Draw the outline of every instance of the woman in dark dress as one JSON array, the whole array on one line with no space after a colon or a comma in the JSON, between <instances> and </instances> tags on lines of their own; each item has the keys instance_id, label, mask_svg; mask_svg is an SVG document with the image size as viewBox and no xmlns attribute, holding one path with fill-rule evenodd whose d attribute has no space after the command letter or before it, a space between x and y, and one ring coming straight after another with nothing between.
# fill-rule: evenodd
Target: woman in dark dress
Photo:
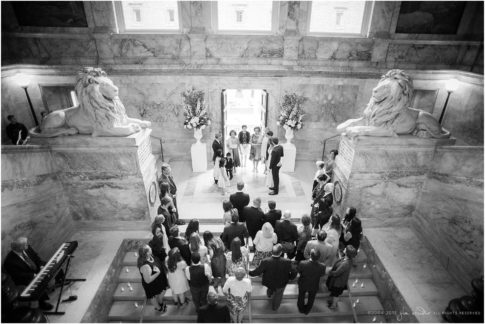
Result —
<instances>
[{"instance_id":1,"label":"woman in dark dress","mask_svg":"<svg viewBox=\"0 0 485 324\"><path fill-rule=\"evenodd\" d=\"M193 219L191 220L190 220L187 226L185 233L185 237L188 241L189 240L192 233L199 233L199 223L198 219ZM202 244L204 243L202 242L201 242Z\"/></svg>"},{"instance_id":2,"label":"woman in dark dress","mask_svg":"<svg viewBox=\"0 0 485 324\"><path fill-rule=\"evenodd\" d=\"M360 219L356 217L356 209L353 207L348 207L343 222L343 229L342 234L340 238L340 242L342 243L344 247L351 245L356 249L359 249L362 232L362 227Z\"/></svg>"},{"instance_id":3,"label":"woman in dark dress","mask_svg":"<svg viewBox=\"0 0 485 324\"><path fill-rule=\"evenodd\" d=\"M153 236L152 240L150 240L148 244L152 250L152 254L158 258L159 260L163 262L167 256L167 250L169 250L169 247L164 245L169 241L164 239L164 232L162 228L164 226L159 224L152 228L152 232Z\"/></svg>"},{"instance_id":4,"label":"woman in dark dress","mask_svg":"<svg viewBox=\"0 0 485 324\"><path fill-rule=\"evenodd\" d=\"M211 259L211 264L212 274L214 278L214 287L217 292L220 285L222 292L222 287L224 286L225 280L226 258L224 252L225 247L223 241L218 237L214 237L210 231L204 231L203 238L206 246L209 250L209 252Z\"/></svg>"},{"instance_id":5,"label":"woman in dark dress","mask_svg":"<svg viewBox=\"0 0 485 324\"><path fill-rule=\"evenodd\" d=\"M333 205L333 193L334 185L331 183L325 183L323 186L323 191L318 185L315 190L319 189L318 193L315 194L314 199L312 212L313 228L320 228L327 223L331 216L333 212L332 203Z\"/></svg>"},{"instance_id":6,"label":"woman in dark dress","mask_svg":"<svg viewBox=\"0 0 485 324\"><path fill-rule=\"evenodd\" d=\"M328 300L328 304L329 308L333 309L337 308L339 296L341 295L344 290L348 288L347 284L352 266L352 262L353 258L357 255L357 251L353 248L354 247L350 245L346 247L345 252L345 257L337 261L334 265L329 273L327 278L326 285L330 293L330 299Z\"/></svg>"},{"instance_id":7,"label":"woman in dark dress","mask_svg":"<svg viewBox=\"0 0 485 324\"><path fill-rule=\"evenodd\" d=\"M168 283L165 270L164 265L156 256L153 256L152 251L149 245L145 244L139 248L137 264L142 278L142 283L147 299L150 299L156 310L162 313L166 313L167 305L162 301L168 287Z\"/></svg>"}]
</instances>

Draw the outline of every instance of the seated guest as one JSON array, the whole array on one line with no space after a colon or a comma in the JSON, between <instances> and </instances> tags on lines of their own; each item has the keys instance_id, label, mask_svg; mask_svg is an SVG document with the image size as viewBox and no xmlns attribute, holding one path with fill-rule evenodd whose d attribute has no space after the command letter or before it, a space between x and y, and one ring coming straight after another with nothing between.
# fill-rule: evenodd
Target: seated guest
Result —
<instances>
[{"instance_id":1,"label":"seated guest","mask_svg":"<svg viewBox=\"0 0 485 324\"><path fill-rule=\"evenodd\" d=\"M250 295L252 290L251 281L249 278L245 278L246 276L246 272L244 268L238 267L235 271L234 276L229 277L226 282L223 288L223 291L226 296L231 316L232 323L242 323L243 315L249 301Z\"/></svg>"},{"instance_id":2,"label":"seated guest","mask_svg":"<svg viewBox=\"0 0 485 324\"><path fill-rule=\"evenodd\" d=\"M256 235L256 234L261 228L263 224L263 220L264 214L260 207L261 205L261 198L257 197L258 198L253 199L253 206L247 206L243 208L243 212L245 216L246 220L246 226L250 237L253 241Z\"/></svg>"},{"instance_id":3,"label":"seated guest","mask_svg":"<svg viewBox=\"0 0 485 324\"><path fill-rule=\"evenodd\" d=\"M169 245L171 249L176 248L178 248L182 257L187 264L188 265L192 264L191 263L191 254L189 245L186 239L179 234L179 229L177 225L175 225L170 228L170 236L168 242Z\"/></svg>"},{"instance_id":4,"label":"seated guest","mask_svg":"<svg viewBox=\"0 0 485 324\"><path fill-rule=\"evenodd\" d=\"M182 258L179 249L175 247L176 248L171 249L168 255L167 264L167 270L168 268L167 276L168 282L171 289L172 295L173 300L175 305L180 306L187 304L189 304L185 297L185 293L190 289L189 286L188 281L185 275L185 269L188 267L186 263Z\"/></svg>"},{"instance_id":5,"label":"seated guest","mask_svg":"<svg viewBox=\"0 0 485 324\"><path fill-rule=\"evenodd\" d=\"M231 223L231 218L232 214L231 211L233 208L233 207L232 203L228 200L224 200L222 203L222 206L224 211L223 218L223 222L224 226L225 226Z\"/></svg>"},{"instance_id":6,"label":"seated guest","mask_svg":"<svg viewBox=\"0 0 485 324\"><path fill-rule=\"evenodd\" d=\"M237 214L234 213L232 216L232 221L229 225L225 227L222 234L221 233L221 238L224 243L226 250L230 250L230 245L232 241L235 237L239 238L242 246L245 246L244 238L248 238L249 234L245 225L238 222L239 218Z\"/></svg>"},{"instance_id":7,"label":"seated guest","mask_svg":"<svg viewBox=\"0 0 485 324\"><path fill-rule=\"evenodd\" d=\"M201 244L201 239L198 233L194 232L195 233L192 233L189 239L189 245L191 253L198 252L200 256L200 262L206 264L210 264L210 256L209 256L207 247Z\"/></svg>"},{"instance_id":8,"label":"seated guest","mask_svg":"<svg viewBox=\"0 0 485 324\"><path fill-rule=\"evenodd\" d=\"M239 217L239 221L242 223L246 222L245 216L243 213L243 208L249 205L250 199L249 194L247 194L243 192L244 186L245 185L243 181L239 181L237 184L237 192L233 194L230 195L230 201L234 207L238 210Z\"/></svg>"},{"instance_id":9,"label":"seated guest","mask_svg":"<svg viewBox=\"0 0 485 324\"><path fill-rule=\"evenodd\" d=\"M312 192L315 188L319 183L319 181L318 179L320 175L325 174L325 167L324 169L325 163L322 161L317 161L316 163L317 169L314 179L312 187Z\"/></svg>"},{"instance_id":10,"label":"seated guest","mask_svg":"<svg viewBox=\"0 0 485 324\"><path fill-rule=\"evenodd\" d=\"M185 273L188 280L192 297L196 310L197 312L200 307L206 304L206 300L209 288L209 284L211 280L212 276L210 266L206 263L202 264L200 261L200 256L198 252L196 252L191 255L192 265L185 269Z\"/></svg>"},{"instance_id":11,"label":"seated guest","mask_svg":"<svg viewBox=\"0 0 485 324\"><path fill-rule=\"evenodd\" d=\"M359 249L361 239L362 235L362 227L360 219L356 217L356 208L352 207L347 208L343 223L343 229L342 234L340 238L340 242L342 242L344 246L351 245L357 250Z\"/></svg>"},{"instance_id":12,"label":"seated guest","mask_svg":"<svg viewBox=\"0 0 485 324\"><path fill-rule=\"evenodd\" d=\"M156 310L162 313L166 313L167 305L163 302L163 298L168 287L168 283L164 268L162 261L152 254L151 248L146 244L145 244L139 248L137 264L142 278L142 285L145 292L146 298L151 300L152 305L154 305Z\"/></svg>"},{"instance_id":13,"label":"seated guest","mask_svg":"<svg viewBox=\"0 0 485 324\"><path fill-rule=\"evenodd\" d=\"M239 238L235 237L231 243L231 249L226 254L226 273L230 276L234 275L235 271L238 267L242 267L247 271L248 269L249 255L248 249L244 247L241 247L241 242Z\"/></svg>"},{"instance_id":14,"label":"seated guest","mask_svg":"<svg viewBox=\"0 0 485 324\"><path fill-rule=\"evenodd\" d=\"M291 212L287 209L283 214L283 220L277 221L275 231L278 239L278 243L282 244L284 254L285 252L290 260L295 256L296 252L296 243L298 236L297 226L291 222Z\"/></svg>"},{"instance_id":15,"label":"seated guest","mask_svg":"<svg viewBox=\"0 0 485 324\"><path fill-rule=\"evenodd\" d=\"M298 227L298 236L295 261L299 262L305 259L304 255L304 251L308 241L311 240L312 236L312 230L310 217L307 215L303 215L301 219L301 223L303 224Z\"/></svg>"},{"instance_id":16,"label":"seated guest","mask_svg":"<svg viewBox=\"0 0 485 324\"><path fill-rule=\"evenodd\" d=\"M272 225L268 221L262 226L262 230L258 231L255 238L253 242L255 247L255 253L251 264L255 267L258 267L260 263L263 259L271 256L273 247L277 242L277 236L274 232Z\"/></svg>"},{"instance_id":17,"label":"seated guest","mask_svg":"<svg viewBox=\"0 0 485 324\"><path fill-rule=\"evenodd\" d=\"M329 308L333 309L337 308L338 304L338 298L342 293L346 289L348 289L347 284L352 266L352 262L353 258L357 255L357 251L355 250L353 246L349 245L344 249L345 257L338 260L334 265L329 273L327 278L326 285L330 293L330 298L328 301Z\"/></svg>"},{"instance_id":18,"label":"seated guest","mask_svg":"<svg viewBox=\"0 0 485 324\"><path fill-rule=\"evenodd\" d=\"M199 309L197 320L198 323L230 323L231 319L229 309L227 305L223 304L218 304L218 297L216 293L211 291L207 295L207 304L203 306Z\"/></svg>"},{"instance_id":19,"label":"seated guest","mask_svg":"<svg viewBox=\"0 0 485 324\"><path fill-rule=\"evenodd\" d=\"M164 262L170 250L167 237L162 225L159 224L152 229L153 238L149 242L148 244L152 250L152 254L160 259L160 261Z\"/></svg>"},{"instance_id":20,"label":"seated guest","mask_svg":"<svg viewBox=\"0 0 485 324\"><path fill-rule=\"evenodd\" d=\"M312 240L308 242L306 246L304 251L304 255L305 259L310 259L310 251L313 249L319 252L320 257L318 261L326 265L328 270L331 268L336 260L337 256L337 250L330 243L326 242L327 234L324 230L320 230L317 235L317 240Z\"/></svg>"},{"instance_id":21,"label":"seated guest","mask_svg":"<svg viewBox=\"0 0 485 324\"><path fill-rule=\"evenodd\" d=\"M272 200L268 201L268 203L269 211L265 214L263 222L269 222L272 226L274 229L276 225L276 221L280 220L282 215L281 210L277 209L275 209L276 207L276 202Z\"/></svg>"},{"instance_id":22,"label":"seated guest","mask_svg":"<svg viewBox=\"0 0 485 324\"><path fill-rule=\"evenodd\" d=\"M185 237L188 241L190 238L191 234L195 232L195 233L199 234L199 223L198 219L193 219L191 220L190 220L187 226L185 233ZM202 239L200 241L201 245L204 245L204 243ZM200 236L199 237L200 239Z\"/></svg>"},{"instance_id":23,"label":"seated guest","mask_svg":"<svg viewBox=\"0 0 485 324\"><path fill-rule=\"evenodd\" d=\"M310 260L306 260L299 263L298 268L299 277L298 282L298 286L299 290L298 299L297 305L300 312L306 314L306 315L310 312L314 302L316 294L319 288L320 277L324 276L326 268L324 264L318 262L320 255L319 250L312 249L310 252ZM308 293L307 303L305 305L305 298Z\"/></svg>"},{"instance_id":24,"label":"seated guest","mask_svg":"<svg viewBox=\"0 0 485 324\"><path fill-rule=\"evenodd\" d=\"M170 227L174 225L173 218L173 216L168 209L169 206L171 202L170 198L164 197L161 200L161 204L157 211L157 215L163 215L164 219L163 225L164 225L166 233L170 233L169 232Z\"/></svg>"},{"instance_id":25,"label":"seated guest","mask_svg":"<svg viewBox=\"0 0 485 324\"><path fill-rule=\"evenodd\" d=\"M3 268L7 274L9 274L16 286L28 286L35 277L36 275L45 264L28 243L28 239L25 237L19 237L11 243L11 250L5 258ZM49 298L45 292L39 297L39 307L43 310L51 310L54 306L45 301L49 299Z\"/></svg>"}]
</instances>

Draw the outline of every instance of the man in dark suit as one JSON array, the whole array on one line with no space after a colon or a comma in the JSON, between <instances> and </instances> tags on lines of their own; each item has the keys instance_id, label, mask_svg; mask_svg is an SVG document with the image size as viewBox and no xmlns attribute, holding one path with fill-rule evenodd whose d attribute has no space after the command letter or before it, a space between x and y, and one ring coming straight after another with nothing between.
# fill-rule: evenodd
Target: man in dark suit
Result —
<instances>
[{"instance_id":1,"label":"man in dark suit","mask_svg":"<svg viewBox=\"0 0 485 324\"><path fill-rule=\"evenodd\" d=\"M268 298L272 298L272 309L277 310L281 303L285 287L289 280L293 280L296 276L297 272L293 267L291 261L281 256L282 252L282 248L281 244L277 244L273 247L272 256L264 259L263 259L257 268L249 272L249 276L258 276L262 274L262 284L267 287L267 294Z\"/></svg>"},{"instance_id":2,"label":"man in dark suit","mask_svg":"<svg viewBox=\"0 0 485 324\"><path fill-rule=\"evenodd\" d=\"M278 243L280 243L283 247L283 253L286 253L289 259L293 259L296 253L296 242L298 238L297 226L291 222L291 212L287 209L283 214L283 219L276 222L275 231L278 239Z\"/></svg>"},{"instance_id":3,"label":"man in dark suit","mask_svg":"<svg viewBox=\"0 0 485 324\"><path fill-rule=\"evenodd\" d=\"M279 171L281 167L281 159L284 155L283 148L280 144L279 146L279 141L277 137L273 137L272 140L275 145L271 153L269 168L271 170L273 178L274 187L268 188L273 191L268 194L270 195L277 195L279 191Z\"/></svg>"},{"instance_id":4,"label":"man in dark suit","mask_svg":"<svg viewBox=\"0 0 485 324\"><path fill-rule=\"evenodd\" d=\"M239 238L241 242L241 246L245 246L245 237L247 241L249 235L248 231L245 225L238 222L239 216L234 213L231 219L231 224L225 226L223 232L220 237L228 251L230 249L230 245L232 241L235 237Z\"/></svg>"},{"instance_id":5,"label":"man in dark suit","mask_svg":"<svg viewBox=\"0 0 485 324\"><path fill-rule=\"evenodd\" d=\"M172 171L170 165L167 163L163 163L161 169L162 173L158 182L160 189L160 183L165 182L169 183L169 191L173 201L174 207L175 205L176 210L178 210L176 197L177 187L175 183L172 175ZM178 212L174 213L175 222L177 225L181 225L185 224L185 222L181 220L179 220Z\"/></svg>"},{"instance_id":6,"label":"man in dark suit","mask_svg":"<svg viewBox=\"0 0 485 324\"><path fill-rule=\"evenodd\" d=\"M282 216L281 210L277 209L275 209L276 207L276 202L272 200L271 199L268 203L269 210L264 216L263 223L268 222L275 228L276 224L276 221L280 220Z\"/></svg>"},{"instance_id":7,"label":"man in dark suit","mask_svg":"<svg viewBox=\"0 0 485 324\"><path fill-rule=\"evenodd\" d=\"M4 262L4 269L11 277L16 286L26 286L30 283L45 264L28 243L27 237L20 237L11 243L11 250L7 255ZM45 292L39 299L39 307L44 310L50 310L54 306L46 302L49 298Z\"/></svg>"},{"instance_id":8,"label":"man in dark suit","mask_svg":"<svg viewBox=\"0 0 485 324\"><path fill-rule=\"evenodd\" d=\"M319 250L312 249L310 253L311 259L300 262L298 266L298 272L300 275L298 281L299 292L297 304L300 313L308 314L310 312L314 302L316 294L318 290L319 286L320 277L324 276L326 268L323 264L318 262L320 255ZM305 296L308 292L308 300L306 305L305 303Z\"/></svg>"},{"instance_id":9,"label":"man in dark suit","mask_svg":"<svg viewBox=\"0 0 485 324\"><path fill-rule=\"evenodd\" d=\"M211 291L207 296L207 300L208 304L203 306L199 310L197 320L198 323L230 323L231 317L230 319L230 314L229 309L227 305L218 305L218 297L216 293Z\"/></svg>"},{"instance_id":10,"label":"man in dark suit","mask_svg":"<svg viewBox=\"0 0 485 324\"><path fill-rule=\"evenodd\" d=\"M263 222L264 214L260 207L261 205L261 200L258 196L257 198L253 199L253 206L248 206L244 207L243 212L246 218L246 225L249 235L254 241L257 232L262 228Z\"/></svg>"},{"instance_id":11,"label":"man in dark suit","mask_svg":"<svg viewBox=\"0 0 485 324\"><path fill-rule=\"evenodd\" d=\"M233 194L230 195L229 199L235 209L236 208L238 211L239 217L239 221L243 223L246 221L245 215L244 215L243 211L244 207L248 206L250 201L250 196L242 191L244 188L244 182L240 180L237 184L237 192Z\"/></svg>"}]
</instances>

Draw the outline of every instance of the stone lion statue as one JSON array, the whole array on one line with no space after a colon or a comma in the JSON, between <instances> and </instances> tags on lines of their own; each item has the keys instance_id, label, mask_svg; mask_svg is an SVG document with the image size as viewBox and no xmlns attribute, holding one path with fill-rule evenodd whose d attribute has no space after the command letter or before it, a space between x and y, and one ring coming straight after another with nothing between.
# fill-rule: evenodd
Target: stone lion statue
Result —
<instances>
[{"instance_id":1,"label":"stone lion statue","mask_svg":"<svg viewBox=\"0 0 485 324\"><path fill-rule=\"evenodd\" d=\"M412 81L407 73L398 69L393 69L383 75L377 86L373 90L372 96L363 113L363 117L355 119L350 119L337 126L337 131L352 137L360 135L375 136L392 136L412 134L419 137L444 138L450 138L450 132L444 129L431 114L422 110L408 107L413 94L413 88Z\"/></svg>"},{"instance_id":2,"label":"stone lion statue","mask_svg":"<svg viewBox=\"0 0 485 324\"><path fill-rule=\"evenodd\" d=\"M127 136L135 133L139 131L143 128L147 128L151 126L150 122L128 117L126 113L125 108L118 96L118 89L107 76L106 72L99 68L86 67L78 73L77 81L75 87L76 94L79 101L79 105L50 113L43 119L40 126L33 129L30 132L32 137L55 137L63 135L67 135L82 134L95 136Z\"/></svg>"}]
</instances>

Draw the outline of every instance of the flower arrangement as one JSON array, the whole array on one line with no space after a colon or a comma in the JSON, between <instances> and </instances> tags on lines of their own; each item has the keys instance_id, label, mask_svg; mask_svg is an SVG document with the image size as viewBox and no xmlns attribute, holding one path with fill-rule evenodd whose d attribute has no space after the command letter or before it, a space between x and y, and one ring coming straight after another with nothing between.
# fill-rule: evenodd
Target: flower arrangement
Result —
<instances>
[{"instance_id":1,"label":"flower arrangement","mask_svg":"<svg viewBox=\"0 0 485 324\"><path fill-rule=\"evenodd\" d=\"M205 93L201 90L196 90L193 86L193 88L185 91L181 94L183 99L184 105L184 114L185 118L184 123L184 128L189 129L203 129L211 123L209 116L208 118L207 110L204 99Z\"/></svg>"},{"instance_id":2,"label":"flower arrangement","mask_svg":"<svg viewBox=\"0 0 485 324\"><path fill-rule=\"evenodd\" d=\"M306 97L298 95L295 93L290 94L285 94L283 98L283 102L281 107L280 115L277 122L278 126L289 127L293 130L298 130L302 128L303 124L302 120L304 115L304 111L302 110L301 106L307 99Z\"/></svg>"}]
</instances>

